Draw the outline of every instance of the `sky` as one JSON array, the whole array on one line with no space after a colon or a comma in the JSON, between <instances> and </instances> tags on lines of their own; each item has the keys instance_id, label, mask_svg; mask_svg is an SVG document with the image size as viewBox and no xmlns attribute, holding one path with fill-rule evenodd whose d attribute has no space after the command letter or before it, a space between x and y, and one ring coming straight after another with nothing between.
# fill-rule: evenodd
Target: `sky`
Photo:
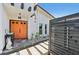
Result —
<instances>
[{"instance_id":1,"label":"sky","mask_svg":"<svg viewBox=\"0 0 79 59\"><path fill-rule=\"evenodd\" d=\"M51 14L55 17L57 18L58 17L66 16L67 15L77 13L79 12L79 3L41 3L37 4L40 5L42 7Z\"/></svg>"}]
</instances>

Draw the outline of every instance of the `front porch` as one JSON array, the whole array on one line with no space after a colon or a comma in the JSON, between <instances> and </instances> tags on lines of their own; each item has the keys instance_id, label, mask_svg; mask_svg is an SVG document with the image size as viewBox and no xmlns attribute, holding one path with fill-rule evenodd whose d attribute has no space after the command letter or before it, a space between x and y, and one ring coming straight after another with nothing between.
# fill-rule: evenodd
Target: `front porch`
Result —
<instances>
[{"instance_id":1,"label":"front porch","mask_svg":"<svg viewBox=\"0 0 79 59\"><path fill-rule=\"evenodd\" d=\"M12 49L4 50L2 54L0 55L6 55L14 53L22 50L30 47L40 43L48 40L48 37L41 37L38 39L34 39L30 40L32 39L24 40L14 41L14 44Z\"/></svg>"}]
</instances>

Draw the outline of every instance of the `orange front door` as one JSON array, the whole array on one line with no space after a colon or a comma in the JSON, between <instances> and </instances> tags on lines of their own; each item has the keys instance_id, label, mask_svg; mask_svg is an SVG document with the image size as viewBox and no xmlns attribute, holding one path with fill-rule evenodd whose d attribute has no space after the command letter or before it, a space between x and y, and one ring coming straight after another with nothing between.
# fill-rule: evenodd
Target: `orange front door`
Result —
<instances>
[{"instance_id":1,"label":"orange front door","mask_svg":"<svg viewBox=\"0 0 79 59\"><path fill-rule=\"evenodd\" d=\"M10 20L10 28L11 32L15 33L14 34L14 38L17 39L24 39L28 38L28 23L26 21L14 20Z\"/></svg>"}]
</instances>

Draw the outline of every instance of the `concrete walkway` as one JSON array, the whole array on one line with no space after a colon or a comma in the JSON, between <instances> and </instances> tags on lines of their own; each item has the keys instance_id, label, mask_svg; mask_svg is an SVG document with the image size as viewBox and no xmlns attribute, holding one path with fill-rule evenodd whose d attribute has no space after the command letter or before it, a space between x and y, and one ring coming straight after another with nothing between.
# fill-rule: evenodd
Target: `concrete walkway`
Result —
<instances>
[{"instance_id":1,"label":"concrete walkway","mask_svg":"<svg viewBox=\"0 0 79 59\"><path fill-rule=\"evenodd\" d=\"M28 48L22 50L11 54L9 55L46 55L46 54L48 51L48 41L43 41L45 42L42 42L38 44Z\"/></svg>"},{"instance_id":2,"label":"concrete walkway","mask_svg":"<svg viewBox=\"0 0 79 59\"><path fill-rule=\"evenodd\" d=\"M21 42L17 42L19 43L14 42L14 48L8 50L4 50L2 54L0 55L7 55L11 54L15 52L18 52L19 51L27 48L35 45L41 42L47 41L48 39L48 37L42 38L44 37L42 37L38 39L26 40Z\"/></svg>"}]
</instances>

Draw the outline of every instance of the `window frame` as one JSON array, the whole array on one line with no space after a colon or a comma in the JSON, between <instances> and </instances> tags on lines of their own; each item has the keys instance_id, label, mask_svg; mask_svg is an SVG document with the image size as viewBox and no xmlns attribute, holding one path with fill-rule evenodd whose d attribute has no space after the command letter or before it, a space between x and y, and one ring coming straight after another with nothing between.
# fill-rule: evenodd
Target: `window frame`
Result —
<instances>
[{"instance_id":1,"label":"window frame","mask_svg":"<svg viewBox=\"0 0 79 59\"><path fill-rule=\"evenodd\" d=\"M43 30L43 24L40 24L39 27L39 35L42 35L43 33L42 28Z\"/></svg>"},{"instance_id":2,"label":"window frame","mask_svg":"<svg viewBox=\"0 0 79 59\"><path fill-rule=\"evenodd\" d=\"M21 3L21 7L20 5L21 9L24 9L24 3Z\"/></svg>"},{"instance_id":3,"label":"window frame","mask_svg":"<svg viewBox=\"0 0 79 59\"><path fill-rule=\"evenodd\" d=\"M11 6L14 6L14 3L11 3Z\"/></svg>"},{"instance_id":4,"label":"window frame","mask_svg":"<svg viewBox=\"0 0 79 59\"><path fill-rule=\"evenodd\" d=\"M32 7L30 5L28 8L29 13L30 12L32 11Z\"/></svg>"},{"instance_id":5,"label":"window frame","mask_svg":"<svg viewBox=\"0 0 79 59\"><path fill-rule=\"evenodd\" d=\"M45 24L45 34L47 34L47 24Z\"/></svg>"}]
</instances>

